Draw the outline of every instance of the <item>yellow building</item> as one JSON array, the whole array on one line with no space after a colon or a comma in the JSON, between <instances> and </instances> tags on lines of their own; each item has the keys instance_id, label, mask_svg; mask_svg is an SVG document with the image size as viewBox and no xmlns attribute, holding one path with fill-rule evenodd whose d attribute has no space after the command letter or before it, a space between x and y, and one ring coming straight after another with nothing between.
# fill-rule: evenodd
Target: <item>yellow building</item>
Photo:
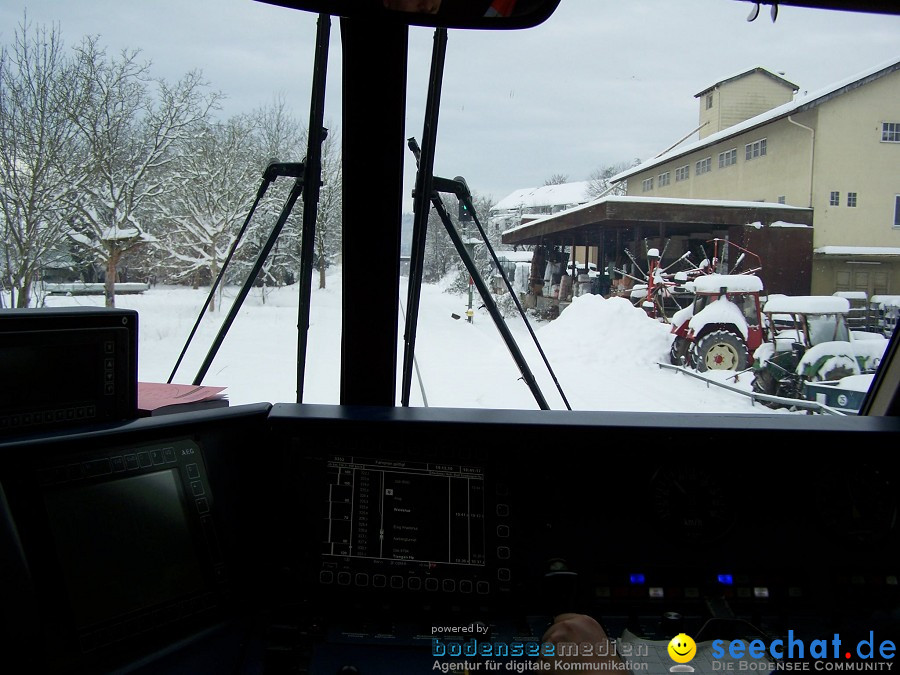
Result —
<instances>
[{"instance_id":1,"label":"yellow building","mask_svg":"<svg viewBox=\"0 0 900 675\"><path fill-rule=\"evenodd\" d=\"M699 92L699 140L684 143L615 177L615 181L627 180L627 195L652 198L744 200L813 208L813 256L811 293L822 295L840 291L865 291L870 294L900 294L900 58L792 100L796 85L759 67L719 82Z\"/></svg>"}]
</instances>

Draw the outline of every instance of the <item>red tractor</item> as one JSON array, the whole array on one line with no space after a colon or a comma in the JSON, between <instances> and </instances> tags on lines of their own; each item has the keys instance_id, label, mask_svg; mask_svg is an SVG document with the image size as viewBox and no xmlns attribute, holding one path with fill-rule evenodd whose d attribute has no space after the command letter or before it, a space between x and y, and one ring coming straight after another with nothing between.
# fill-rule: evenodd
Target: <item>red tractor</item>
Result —
<instances>
[{"instance_id":1,"label":"red tractor","mask_svg":"<svg viewBox=\"0 0 900 675\"><path fill-rule=\"evenodd\" d=\"M672 316L672 331L675 336L670 353L670 359L673 364L694 367L699 371L716 370L742 371L752 364L751 355L765 341L760 301L763 284L758 276L747 274L710 274L697 277L685 286L696 294L693 303Z\"/></svg>"}]
</instances>

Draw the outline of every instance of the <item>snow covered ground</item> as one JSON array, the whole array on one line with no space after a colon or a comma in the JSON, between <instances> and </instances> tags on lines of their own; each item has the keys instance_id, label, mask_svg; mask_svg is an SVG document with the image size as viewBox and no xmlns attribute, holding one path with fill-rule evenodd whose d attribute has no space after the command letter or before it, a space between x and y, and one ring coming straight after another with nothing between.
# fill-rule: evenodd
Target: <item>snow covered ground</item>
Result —
<instances>
[{"instance_id":1,"label":"snow covered ground","mask_svg":"<svg viewBox=\"0 0 900 675\"><path fill-rule=\"evenodd\" d=\"M538 325L535 331L573 409L772 414L770 410L745 398L656 365L668 361L669 328L652 320L625 300L583 295L555 321ZM482 309L475 313L474 324L451 318L454 313L465 317L466 297L445 293L439 285L424 285L418 332L417 357L429 407L538 408L487 313ZM232 405L262 401L281 402L296 400L297 287L270 290L263 303L258 289L253 289L203 383L224 387ZM168 378L208 291L158 286L141 295L117 296L117 306L139 311L139 380L164 382ZM337 268L328 277L326 289L312 292L305 403L335 403L339 401L341 305L341 277ZM509 323L552 409L565 407L521 320L512 318ZM174 382L191 382L225 313L207 314ZM47 306L102 305L102 296L47 298ZM749 391L751 373L741 375L736 385ZM417 381L413 383L413 405L423 404ZM226 310L236 290L228 287L225 300ZM731 373L716 373L721 380L733 377ZM398 316L398 328L402 337L402 320Z\"/></svg>"}]
</instances>

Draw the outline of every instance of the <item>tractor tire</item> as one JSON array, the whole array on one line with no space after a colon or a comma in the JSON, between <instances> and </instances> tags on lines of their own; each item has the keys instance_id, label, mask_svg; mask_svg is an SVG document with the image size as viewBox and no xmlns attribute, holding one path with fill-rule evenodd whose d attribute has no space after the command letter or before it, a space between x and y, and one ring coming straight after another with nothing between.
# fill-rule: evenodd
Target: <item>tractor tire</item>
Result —
<instances>
[{"instance_id":1,"label":"tractor tire","mask_svg":"<svg viewBox=\"0 0 900 675\"><path fill-rule=\"evenodd\" d=\"M751 384L751 387L754 392L770 395L776 395L778 384L776 380L768 370L758 370Z\"/></svg>"},{"instance_id":2,"label":"tractor tire","mask_svg":"<svg viewBox=\"0 0 900 675\"><path fill-rule=\"evenodd\" d=\"M701 372L709 370L717 370L740 371L747 368L749 357L748 349L742 338L735 334L728 331L714 331L705 336L696 344L695 357L697 370Z\"/></svg>"},{"instance_id":3,"label":"tractor tire","mask_svg":"<svg viewBox=\"0 0 900 675\"><path fill-rule=\"evenodd\" d=\"M779 383L768 370L764 369L756 372L751 387L754 392L769 395L783 395L779 393ZM782 408L781 404L769 401L759 401L765 406L769 408L775 409Z\"/></svg>"},{"instance_id":4,"label":"tractor tire","mask_svg":"<svg viewBox=\"0 0 900 675\"><path fill-rule=\"evenodd\" d=\"M691 345L689 341L683 337L677 336L674 340L670 349L670 364L678 366L692 367L690 356L690 349Z\"/></svg>"}]
</instances>

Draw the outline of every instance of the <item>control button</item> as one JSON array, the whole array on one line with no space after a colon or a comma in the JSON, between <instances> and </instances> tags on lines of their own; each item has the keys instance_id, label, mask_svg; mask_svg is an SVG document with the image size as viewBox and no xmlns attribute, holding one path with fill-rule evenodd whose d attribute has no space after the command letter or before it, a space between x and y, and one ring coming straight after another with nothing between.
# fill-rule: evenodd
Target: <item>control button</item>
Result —
<instances>
[{"instance_id":1,"label":"control button","mask_svg":"<svg viewBox=\"0 0 900 675\"><path fill-rule=\"evenodd\" d=\"M404 581L403 577L396 575L392 575L390 581L390 587L393 589L402 589L404 586Z\"/></svg>"},{"instance_id":2,"label":"control button","mask_svg":"<svg viewBox=\"0 0 900 675\"><path fill-rule=\"evenodd\" d=\"M459 590L463 593L467 594L472 593L473 589L473 584L471 580L461 580L459 586Z\"/></svg>"},{"instance_id":3,"label":"control button","mask_svg":"<svg viewBox=\"0 0 900 675\"><path fill-rule=\"evenodd\" d=\"M150 452L153 465L157 465L161 464L164 462L162 450L154 450Z\"/></svg>"},{"instance_id":4,"label":"control button","mask_svg":"<svg viewBox=\"0 0 900 675\"><path fill-rule=\"evenodd\" d=\"M489 594L490 590L490 584L486 581L478 581L476 585L476 589L478 594Z\"/></svg>"},{"instance_id":5,"label":"control button","mask_svg":"<svg viewBox=\"0 0 900 675\"><path fill-rule=\"evenodd\" d=\"M497 536L500 538L509 538L509 527L505 525L501 525L497 527Z\"/></svg>"},{"instance_id":6,"label":"control button","mask_svg":"<svg viewBox=\"0 0 900 675\"><path fill-rule=\"evenodd\" d=\"M84 406L80 406L76 408L75 414L77 419L83 419L86 415L86 409Z\"/></svg>"},{"instance_id":7,"label":"control button","mask_svg":"<svg viewBox=\"0 0 900 675\"><path fill-rule=\"evenodd\" d=\"M200 475L198 464L194 463L186 465L186 469L189 479L199 479Z\"/></svg>"},{"instance_id":8,"label":"control button","mask_svg":"<svg viewBox=\"0 0 900 675\"><path fill-rule=\"evenodd\" d=\"M142 452L138 453L138 462L142 468L151 467L152 463L149 452Z\"/></svg>"},{"instance_id":9,"label":"control button","mask_svg":"<svg viewBox=\"0 0 900 675\"><path fill-rule=\"evenodd\" d=\"M113 358L105 358L104 361L104 368L108 370L110 370L114 369L115 365L115 359Z\"/></svg>"},{"instance_id":10,"label":"control button","mask_svg":"<svg viewBox=\"0 0 900 675\"><path fill-rule=\"evenodd\" d=\"M363 587L368 586L369 582L369 578L368 574L364 573L357 573L355 576L354 583L356 586Z\"/></svg>"},{"instance_id":11,"label":"control button","mask_svg":"<svg viewBox=\"0 0 900 675\"><path fill-rule=\"evenodd\" d=\"M112 472L112 467L109 459L104 458L102 459L94 460L84 463L83 468L86 476L99 476L108 474Z\"/></svg>"},{"instance_id":12,"label":"control button","mask_svg":"<svg viewBox=\"0 0 900 675\"><path fill-rule=\"evenodd\" d=\"M745 587L739 587L736 593L738 598L747 599L751 597L751 592L749 588Z\"/></svg>"},{"instance_id":13,"label":"control button","mask_svg":"<svg viewBox=\"0 0 900 675\"><path fill-rule=\"evenodd\" d=\"M205 497L201 497L196 500L196 504L198 509L198 512L202 514L209 512L209 505L208 501Z\"/></svg>"},{"instance_id":14,"label":"control button","mask_svg":"<svg viewBox=\"0 0 900 675\"><path fill-rule=\"evenodd\" d=\"M509 486L504 483L497 483L496 488L496 493L501 496L505 496L509 494Z\"/></svg>"},{"instance_id":15,"label":"control button","mask_svg":"<svg viewBox=\"0 0 900 675\"><path fill-rule=\"evenodd\" d=\"M439 588L439 582L437 578L430 577L425 580L425 587L427 591L436 592Z\"/></svg>"},{"instance_id":16,"label":"control button","mask_svg":"<svg viewBox=\"0 0 900 675\"><path fill-rule=\"evenodd\" d=\"M595 588L595 596L599 598L611 598L611 588L608 586L599 586Z\"/></svg>"},{"instance_id":17,"label":"control button","mask_svg":"<svg viewBox=\"0 0 900 675\"><path fill-rule=\"evenodd\" d=\"M86 408L86 413L88 417L95 417L96 415L96 407L93 405L88 405Z\"/></svg>"},{"instance_id":18,"label":"control button","mask_svg":"<svg viewBox=\"0 0 900 675\"><path fill-rule=\"evenodd\" d=\"M497 574L498 580L503 581L509 581L511 578L511 571L507 568L499 568Z\"/></svg>"},{"instance_id":19,"label":"control button","mask_svg":"<svg viewBox=\"0 0 900 675\"><path fill-rule=\"evenodd\" d=\"M108 383L104 385L104 394L107 395L114 395L115 393L115 389L114 384L112 384Z\"/></svg>"},{"instance_id":20,"label":"control button","mask_svg":"<svg viewBox=\"0 0 900 675\"><path fill-rule=\"evenodd\" d=\"M139 465L137 456L132 454L133 455L126 455L125 460L126 468L130 470L138 469Z\"/></svg>"},{"instance_id":21,"label":"control button","mask_svg":"<svg viewBox=\"0 0 900 675\"><path fill-rule=\"evenodd\" d=\"M349 586L351 583L351 574L348 572L339 572L337 576L337 581L339 585L345 586Z\"/></svg>"},{"instance_id":22,"label":"control button","mask_svg":"<svg viewBox=\"0 0 900 675\"><path fill-rule=\"evenodd\" d=\"M442 592L453 592L455 589L455 580L451 579L444 579L442 583Z\"/></svg>"},{"instance_id":23,"label":"control button","mask_svg":"<svg viewBox=\"0 0 900 675\"><path fill-rule=\"evenodd\" d=\"M502 517L509 516L509 504L497 504L496 510L497 516Z\"/></svg>"},{"instance_id":24,"label":"control button","mask_svg":"<svg viewBox=\"0 0 900 675\"><path fill-rule=\"evenodd\" d=\"M696 599L700 597L699 589L695 587L685 587L684 594L686 598Z\"/></svg>"},{"instance_id":25,"label":"control button","mask_svg":"<svg viewBox=\"0 0 900 675\"><path fill-rule=\"evenodd\" d=\"M422 584L422 580L417 577L410 577L407 582L408 588L413 591L417 591L421 590Z\"/></svg>"},{"instance_id":26,"label":"control button","mask_svg":"<svg viewBox=\"0 0 900 675\"><path fill-rule=\"evenodd\" d=\"M383 588L386 586L387 580L386 576L382 574L375 574L373 577L373 586L379 588Z\"/></svg>"},{"instance_id":27,"label":"control button","mask_svg":"<svg viewBox=\"0 0 900 675\"><path fill-rule=\"evenodd\" d=\"M510 558L510 549L505 546L501 546L497 548L497 558L505 560Z\"/></svg>"},{"instance_id":28,"label":"control button","mask_svg":"<svg viewBox=\"0 0 900 675\"><path fill-rule=\"evenodd\" d=\"M192 481L190 484L192 492L194 496L200 496L205 493L203 485L200 481Z\"/></svg>"},{"instance_id":29,"label":"control button","mask_svg":"<svg viewBox=\"0 0 900 675\"><path fill-rule=\"evenodd\" d=\"M115 345L113 341L105 341L104 344L104 351L106 354L110 354L114 353L115 349Z\"/></svg>"},{"instance_id":30,"label":"control button","mask_svg":"<svg viewBox=\"0 0 900 675\"><path fill-rule=\"evenodd\" d=\"M174 448L169 447L163 449L164 458L166 463L174 462L176 461L176 457Z\"/></svg>"},{"instance_id":31,"label":"control button","mask_svg":"<svg viewBox=\"0 0 900 675\"><path fill-rule=\"evenodd\" d=\"M114 383L115 377L114 372L112 371L107 370L104 374L104 381L108 383Z\"/></svg>"},{"instance_id":32,"label":"control button","mask_svg":"<svg viewBox=\"0 0 900 675\"><path fill-rule=\"evenodd\" d=\"M30 425L32 422L32 417L30 413L24 413L22 416L22 424L25 425Z\"/></svg>"},{"instance_id":33,"label":"control button","mask_svg":"<svg viewBox=\"0 0 900 675\"><path fill-rule=\"evenodd\" d=\"M664 598L664 589L661 587L648 587L648 594L650 598L654 598L659 599Z\"/></svg>"}]
</instances>

